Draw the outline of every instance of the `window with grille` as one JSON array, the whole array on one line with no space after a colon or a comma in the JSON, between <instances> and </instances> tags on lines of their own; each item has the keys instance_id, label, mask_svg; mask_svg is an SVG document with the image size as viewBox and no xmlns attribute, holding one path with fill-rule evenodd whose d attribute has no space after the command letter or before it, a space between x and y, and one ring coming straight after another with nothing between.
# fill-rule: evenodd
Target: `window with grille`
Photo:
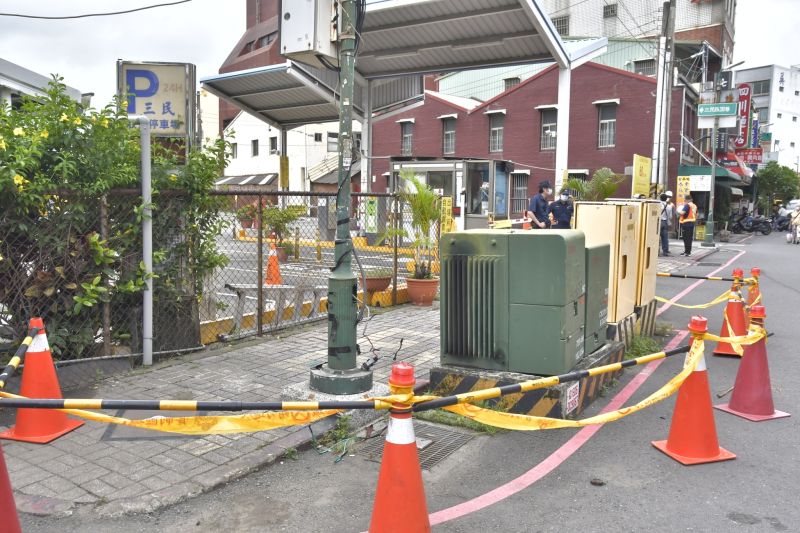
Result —
<instances>
[{"instance_id":1,"label":"window with grille","mask_svg":"<svg viewBox=\"0 0 800 533\"><path fill-rule=\"evenodd\" d=\"M452 118L443 119L443 154L453 154L455 151L455 141L456 119Z\"/></svg>"},{"instance_id":2,"label":"window with grille","mask_svg":"<svg viewBox=\"0 0 800 533\"><path fill-rule=\"evenodd\" d=\"M504 90L507 90L519 84L521 80L519 77L513 77L509 78L505 78L504 81Z\"/></svg>"},{"instance_id":3,"label":"window with grille","mask_svg":"<svg viewBox=\"0 0 800 533\"><path fill-rule=\"evenodd\" d=\"M338 133L328 132L327 135L327 152L338 152Z\"/></svg>"},{"instance_id":4,"label":"window with grille","mask_svg":"<svg viewBox=\"0 0 800 533\"><path fill-rule=\"evenodd\" d=\"M656 61L653 59L646 59L646 60L633 61L634 72L638 74L651 77L656 75Z\"/></svg>"},{"instance_id":5,"label":"window with grille","mask_svg":"<svg viewBox=\"0 0 800 533\"><path fill-rule=\"evenodd\" d=\"M278 153L278 138L276 137L270 137L269 141L269 145L270 153L271 154L273 155Z\"/></svg>"},{"instance_id":6,"label":"window with grille","mask_svg":"<svg viewBox=\"0 0 800 533\"><path fill-rule=\"evenodd\" d=\"M259 155L259 149L258 140L256 139L251 141L251 154L254 158L255 157Z\"/></svg>"},{"instance_id":7,"label":"window with grille","mask_svg":"<svg viewBox=\"0 0 800 533\"><path fill-rule=\"evenodd\" d=\"M545 109L541 111L541 131L540 150L553 150L556 148L557 126L557 109Z\"/></svg>"},{"instance_id":8,"label":"window with grille","mask_svg":"<svg viewBox=\"0 0 800 533\"><path fill-rule=\"evenodd\" d=\"M567 16L557 17L552 19L552 22L557 32L562 36L569 36L569 26L570 18L567 14Z\"/></svg>"},{"instance_id":9,"label":"window with grille","mask_svg":"<svg viewBox=\"0 0 800 533\"><path fill-rule=\"evenodd\" d=\"M612 18L617 17L617 9L618 5L616 3L612 4L608 4L603 6L603 18Z\"/></svg>"},{"instance_id":10,"label":"window with grille","mask_svg":"<svg viewBox=\"0 0 800 533\"><path fill-rule=\"evenodd\" d=\"M617 106L612 104L613 105L599 105L599 118L598 147L603 148L614 147L616 138L616 120Z\"/></svg>"},{"instance_id":11,"label":"window with grille","mask_svg":"<svg viewBox=\"0 0 800 533\"><path fill-rule=\"evenodd\" d=\"M238 144L236 143L232 143L231 146L231 156L234 160L235 159L238 157Z\"/></svg>"},{"instance_id":12,"label":"window with grille","mask_svg":"<svg viewBox=\"0 0 800 533\"><path fill-rule=\"evenodd\" d=\"M512 173L512 203L511 207L513 215L520 214L524 214L528 205L528 187L529 175L521 173Z\"/></svg>"},{"instance_id":13,"label":"window with grille","mask_svg":"<svg viewBox=\"0 0 800 533\"><path fill-rule=\"evenodd\" d=\"M768 94L770 90L770 80L762 80L756 81L751 83L753 95Z\"/></svg>"},{"instance_id":14,"label":"window with grille","mask_svg":"<svg viewBox=\"0 0 800 533\"><path fill-rule=\"evenodd\" d=\"M489 149L490 152L501 152L503 149L503 139L504 121L505 115L501 113L494 113L490 115L490 126Z\"/></svg>"},{"instance_id":15,"label":"window with grille","mask_svg":"<svg viewBox=\"0 0 800 533\"><path fill-rule=\"evenodd\" d=\"M314 142L322 143L322 133L314 133Z\"/></svg>"},{"instance_id":16,"label":"window with grille","mask_svg":"<svg viewBox=\"0 0 800 533\"><path fill-rule=\"evenodd\" d=\"M413 123L409 122L402 122L401 125L401 155L408 156L412 155L413 145Z\"/></svg>"},{"instance_id":17,"label":"window with grille","mask_svg":"<svg viewBox=\"0 0 800 533\"><path fill-rule=\"evenodd\" d=\"M758 110L758 118L759 122L764 123L764 124L768 122L769 112L769 108L761 108L759 109Z\"/></svg>"}]
</instances>

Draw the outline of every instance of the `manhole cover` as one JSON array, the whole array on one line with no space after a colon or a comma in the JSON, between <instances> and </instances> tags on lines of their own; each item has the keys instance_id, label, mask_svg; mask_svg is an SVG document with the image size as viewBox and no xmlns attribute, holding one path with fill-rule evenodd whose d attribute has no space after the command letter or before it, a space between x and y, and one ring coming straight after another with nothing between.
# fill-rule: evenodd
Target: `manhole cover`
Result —
<instances>
[{"instance_id":1,"label":"manhole cover","mask_svg":"<svg viewBox=\"0 0 800 533\"><path fill-rule=\"evenodd\" d=\"M699 266L710 266L708 267L714 266L718 266L716 267L722 266L722 263L712 262L701 262L696 264Z\"/></svg>"},{"instance_id":2,"label":"manhole cover","mask_svg":"<svg viewBox=\"0 0 800 533\"><path fill-rule=\"evenodd\" d=\"M421 468L429 470L472 439L474 435L464 431L459 431L423 422L415 421L414 425ZM385 438L374 438L365 442L358 448L358 452L364 455L367 459L377 462L381 461Z\"/></svg>"}]
</instances>

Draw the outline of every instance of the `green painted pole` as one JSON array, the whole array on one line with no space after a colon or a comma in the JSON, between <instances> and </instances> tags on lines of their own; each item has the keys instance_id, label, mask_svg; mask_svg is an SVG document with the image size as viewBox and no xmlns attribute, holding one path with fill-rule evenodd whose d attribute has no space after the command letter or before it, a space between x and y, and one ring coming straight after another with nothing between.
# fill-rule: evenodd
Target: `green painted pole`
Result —
<instances>
[{"instance_id":1,"label":"green painted pole","mask_svg":"<svg viewBox=\"0 0 800 533\"><path fill-rule=\"evenodd\" d=\"M354 148L352 125L356 54L356 15L355 0L342 0L340 6L339 63L340 67L339 120L338 190L336 204L336 232L334 256L335 262L329 278L328 303L328 351L327 364L311 370L310 384L311 388L327 394L356 394L372 388L372 372L360 370L356 363L357 348L356 339L357 311L357 282L351 267L353 246L349 230L350 222L350 168L353 162Z\"/></svg>"}]
</instances>

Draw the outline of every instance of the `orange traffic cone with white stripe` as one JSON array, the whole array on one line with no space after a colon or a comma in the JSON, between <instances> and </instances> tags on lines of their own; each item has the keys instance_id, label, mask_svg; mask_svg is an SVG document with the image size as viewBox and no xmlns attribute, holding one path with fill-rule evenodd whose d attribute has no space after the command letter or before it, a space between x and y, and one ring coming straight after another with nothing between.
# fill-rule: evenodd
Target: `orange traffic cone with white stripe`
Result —
<instances>
[{"instance_id":1,"label":"orange traffic cone with white stripe","mask_svg":"<svg viewBox=\"0 0 800 533\"><path fill-rule=\"evenodd\" d=\"M39 328L39 332L34 338L25 355L20 394L28 398L62 399L62 397L42 318L31 318L29 328ZM50 442L64 434L81 426L85 422L69 419L63 411L31 408L18 408L15 426L1 433L0 438L43 444Z\"/></svg>"},{"instance_id":2,"label":"orange traffic cone with white stripe","mask_svg":"<svg viewBox=\"0 0 800 533\"><path fill-rule=\"evenodd\" d=\"M267 270L265 280L266 285L282 285L282 279L280 271L279 260L277 254L276 247L274 243L270 243L270 249L268 255L268 259Z\"/></svg>"},{"instance_id":3,"label":"orange traffic cone with white stripe","mask_svg":"<svg viewBox=\"0 0 800 533\"><path fill-rule=\"evenodd\" d=\"M684 465L692 465L734 459L736 455L719 447L713 414L706 364L703 356L701 356L696 368L683 383L679 391L667 441L657 441L651 442L656 448ZM707 331L707 318L696 316L691 319L689 326L694 342L699 342Z\"/></svg>"},{"instance_id":4,"label":"orange traffic cone with white stripe","mask_svg":"<svg viewBox=\"0 0 800 533\"><path fill-rule=\"evenodd\" d=\"M716 408L752 421L761 421L779 418L790 417L789 413L775 410L772 395L771 385L766 350L766 337L751 345L744 346L744 354L738 370L730 403L714 406ZM764 321L766 315L764 306L754 305L750 311L752 327L763 331Z\"/></svg>"},{"instance_id":5,"label":"orange traffic cone with white stripe","mask_svg":"<svg viewBox=\"0 0 800 533\"><path fill-rule=\"evenodd\" d=\"M369 532L374 533L403 533L410 532L421 533L431 531L412 420L411 404L394 403L391 412ZM413 366L406 363L393 364L389 383L391 394L408 394L412 392L415 383Z\"/></svg>"},{"instance_id":6,"label":"orange traffic cone with white stripe","mask_svg":"<svg viewBox=\"0 0 800 533\"><path fill-rule=\"evenodd\" d=\"M1 446L0 449L0 517L2 517L2 526L1 530L6 533L21 533L21 527L19 521L7 468Z\"/></svg>"},{"instance_id":7,"label":"orange traffic cone with white stripe","mask_svg":"<svg viewBox=\"0 0 800 533\"><path fill-rule=\"evenodd\" d=\"M730 337L743 336L747 334L746 316L742 299L741 290L743 275L743 269L734 269L733 274L734 280L730 292L729 299L723 314L723 320L720 337ZM729 342L719 342L713 352L714 355L720 356L720 355L741 357L742 354L735 349Z\"/></svg>"}]
</instances>

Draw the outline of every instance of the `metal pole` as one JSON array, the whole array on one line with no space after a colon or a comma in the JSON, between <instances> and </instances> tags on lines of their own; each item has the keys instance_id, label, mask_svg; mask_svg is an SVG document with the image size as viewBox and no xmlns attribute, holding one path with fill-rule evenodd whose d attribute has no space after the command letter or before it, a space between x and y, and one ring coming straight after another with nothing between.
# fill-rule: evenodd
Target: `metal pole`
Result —
<instances>
[{"instance_id":1,"label":"metal pole","mask_svg":"<svg viewBox=\"0 0 800 533\"><path fill-rule=\"evenodd\" d=\"M717 149L717 134L719 123L719 118L715 116L712 134L712 153L711 178L709 202L709 208L706 221L706 231L703 246L707 246L713 247L714 243L713 239L714 225L713 217L715 194L716 153Z\"/></svg>"},{"instance_id":2,"label":"metal pole","mask_svg":"<svg viewBox=\"0 0 800 533\"><path fill-rule=\"evenodd\" d=\"M357 285L351 266L351 258L353 246L350 234L350 204L351 198L350 171L353 160L354 147L352 128L352 120L356 55L356 0L342 0L340 4L340 23L339 58L341 86L339 104L340 122L339 126L338 185L336 204L336 231L334 255L335 262L329 278L328 291L328 353L327 364L311 370L310 387L327 394L356 394L372 388L372 372L360 370L356 365Z\"/></svg>"},{"instance_id":3,"label":"metal pole","mask_svg":"<svg viewBox=\"0 0 800 533\"><path fill-rule=\"evenodd\" d=\"M153 354L153 285L152 276L153 272L152 263L152 228L151 161L150 132L150 119L145 116L128 116L129 120L138 124L140 133L141 167L141 188L143 209L142 222L142 248L145 282L145 288L143 292L143 302L142 349L143 357L142 361L144 366L151 366Z\"/></svg>"},{"instance_id":4,"label":"metal pole","mask_svg":"<svg viewBox=\"0 0 800 533\"><path fill-rule=\"evenodd\" d=\"M256 322L257 336L263 335L264 288L265 279L263 269L264 264L263 257L263 219L262 196L258 194L257 201L257 258L258 265L257 268L257 274L258 278L256 282L257 289L257 303Z\"/></svg>"},{"instance_id":5,"label":"metal pole","mask_svg":"<svg viewBox=\"0 0 800 533\"><path fill-rule=\"evenodd\" d=\"M110 301L104 301L102 311L103 348L103 355L107 356L111 354L111 306ZM107 197L105 194L100 197L100 238L104 241L108 241L108 208ZM110 291L110 280L107 279L105 285Z\"/></svg>"}]
</instances>

